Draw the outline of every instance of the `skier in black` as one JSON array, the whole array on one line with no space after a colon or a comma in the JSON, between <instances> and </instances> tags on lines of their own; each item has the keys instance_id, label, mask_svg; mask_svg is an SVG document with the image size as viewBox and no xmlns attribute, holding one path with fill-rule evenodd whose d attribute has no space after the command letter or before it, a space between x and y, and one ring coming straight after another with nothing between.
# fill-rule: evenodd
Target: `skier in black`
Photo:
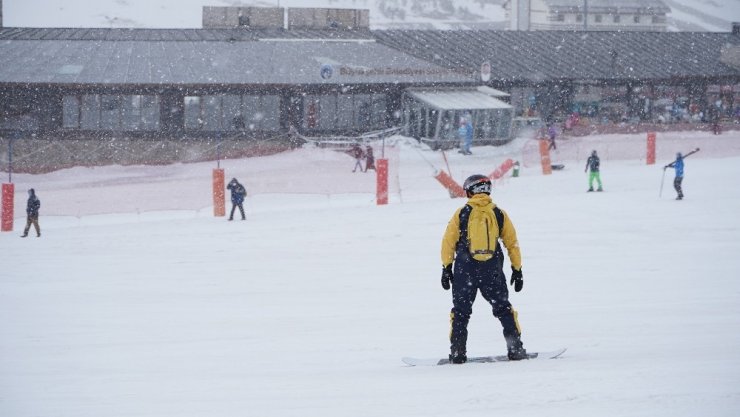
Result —
<instances>
[{"instance_id":1,"label":"skier in black","mask_svg":"<svg viewBox=\"0 0 740 417\"><path fill-rule=\"evenodd\" d=\"M367 172L369 169L376 170L375 163L375 159L372 146L367 145L365 154L366 160L366 164L364 172Z\"/></svg>"},{"instance_id":2,"label":"skier in black","mask_svg":"<svg viewBox=\"0 0 740 417\"><path fill-rule=\"evenodd\" d=\"M27 221L22 237L27 237L30 229L31 225L33 225L37 233L37 237L41 237L40 230L38 221L40 205L40 201L37 197L33 188L28 190L29 197L27 201L27 206L26 210L27 216Z\"/></svg>"},{"instance_id":3,"label":"skier in black","mask_svg":"<svg viewBox=\"0 0 740 417\"><path fill-rule=\"evenodd\" d=\"M527 359L527 354L520 337L521 333L516 312L509 301L506 277L503 271L503 252L500 245L499 237L506 247L512 266L511 284L517 292L521 291L523 283L521 256L515 228L507 214L493 203L490 196L491 182L489 178L483 175L474 175L465 180L463 187L469 199L466 205L455 212L447 226L442 242L441 256L443 267L441 282L443 288L448 291L452 286L453 306L451 311L450 354L449 358L452 363L458 364L466 362L467 327L472 311L472 306L478 291L493 306L493 315L501 322L510 360Z\"/></svg>"},{"instance_id":4,"label":"skier in black","mask_svg":"<svg viewBox=\"0 0 740 417\"><path fill-rule=\"evenodd\" d=\"M232 209L228 220L232 222L234 214L236 208L238 207L242 217L242 220L246 220L243 206L243 202L247 194L245 187L236 180L236 178L232 178L232 179L227 186L231 193Z\"/></svg>"},{"instance_id":5,"label":"skier in black","mask_svg":"<svg viewBox=\"0 0 740 417\"><path fill-rule=\"evenodd\" d=\"M354 143L348 152L355 160L356 162L352 172L356 172L358 168L362 173L364 170L361 162L364 157L365 159L365 154L361 147L360 147L359 143Z\"/></svg>"}]
</instances>

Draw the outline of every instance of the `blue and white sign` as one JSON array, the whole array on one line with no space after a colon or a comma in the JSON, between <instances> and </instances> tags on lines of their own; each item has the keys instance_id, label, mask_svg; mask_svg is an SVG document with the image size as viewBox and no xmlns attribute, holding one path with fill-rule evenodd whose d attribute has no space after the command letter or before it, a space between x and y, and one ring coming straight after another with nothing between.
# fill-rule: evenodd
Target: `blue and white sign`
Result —
<instances>
[{"instance_id":1,"label":"blue and white sign","mask_svg":"<svg viewBox=\"0 0 740 417\"><path fill-rule=\"evenodd\" d=\"M321 66L320 75L322 79L330 79L332 76L334 71L332 65L328 64L325 64Z\"/></svg>"}]
</instances>

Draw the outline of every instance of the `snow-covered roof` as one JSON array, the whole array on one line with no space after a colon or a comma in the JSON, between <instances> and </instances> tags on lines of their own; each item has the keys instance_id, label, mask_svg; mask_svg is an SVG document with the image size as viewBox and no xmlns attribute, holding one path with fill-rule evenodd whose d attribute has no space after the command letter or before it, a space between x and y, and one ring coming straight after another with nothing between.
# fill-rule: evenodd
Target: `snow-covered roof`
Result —
<instances>
[{"instance_id":1,"label":"snow-covered roof","mask_svg":"<svg viewBox=\"0 0 740 417\"><path fill-rule=\"evenodd\" d=\"M330 85L420 83L471 83L473 79L456 71L452 71L376 42L369 32L329 31L170 30L102 29L22 29L0 28L0 83L107 84L173 84L177 85L262 84L326 84Z\"/></svg>"},{"instance_id":2,"label":"snow-covered roof","mask_svg":"<svg viewBox=\"0 0 740 417\"><path fill-rule=\"evenodd\" d=\"M493 97L510 97L510 94L503 91L499 90L486 86L479 86L475 88L477 89L475 90Z\"/></svg>"},{"instance_id":3,"label":"snow-covered roof","mask_svg":"<svg viewBox=\"0 0 740 417\"><path fill-rule=\"evenodd\" d=\"M494 109L508 109L513 108L508 104L489 95L481 91L468 89L428 90L411 89L406 91L408 94L418 100L427 104L432 107L443 110L471 110Z\"/></svg>"},{"instance_id":4,"label":"snow-covered roof","mask_svg":"<svg viewBox=\"0 0 740 417\"><path fill-rule=\"evenodd\" d=\"M478 72L483 62L491 63L491 82L517 82L534 83L556 80L674 80L682 78L740 77L740 70L721 62L721 50L728 45L740 45L740 36L729 33L709 32L640 32L596 31L592 32L572 31L525 31L465 30L449 31L427 30L394 30L390 31L372 31L377 41L420 58L448 68L471 72Z\"/></svg>"},{"instance_id":5,"label":"snow-covered roof","mask_svg":"<svg viewBox=\"0 0 740 417\"><path fill-rule=\"evenodd\" d=\"M740 70L721 61L722 48L740 45L740 35L715 32L619 32L458 30L320 31L213 29L76 29L0 28L0 83L165 84L312 84L335 85L398 84L414 85L439 83L468 84L474 82L483 62L491 64L491 82L513 82L536 83L555 80L669 80L715 77L740 77Z\"/></svg>"}]
</instances>

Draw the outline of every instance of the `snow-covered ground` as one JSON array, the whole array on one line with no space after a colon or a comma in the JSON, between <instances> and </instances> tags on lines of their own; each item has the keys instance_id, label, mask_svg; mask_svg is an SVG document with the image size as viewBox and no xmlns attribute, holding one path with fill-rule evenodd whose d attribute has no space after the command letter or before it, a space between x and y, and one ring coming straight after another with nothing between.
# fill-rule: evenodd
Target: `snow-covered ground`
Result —
<instances>
[{"instance_id":1,"label":"snow-covered ground","mask_svg":"<svg viewBox=\"0 0 740 417\"><path fill-rule=\"evenodd\" d=\"M198 28L202 26L202 6L212 6L305 7L358 8L370 10L370 24L373 29L404 28L447 29L483 27L501 29L506 28L506 15L502 5L505 0L455 0L437 1L425 0L266 0L242 1L234 0L3 0L4 25L12 27L131 27L168 28ZM713 31L728 32L732 21L740 21L740 0L664 0L672 10L668 17L669 30Z\"/></svg>"},{"instance_id":2,"label":"snow-covered ground","mask_svg":"<svg viewBox=\"0 0 740 417\"><path fill-rule=\"evenodd\" d=\"M452 199L432 177L433 169L446 167L441 154L398 139L390 205L374 205L371 174L351 173L352 159L318 149L302 149L267 158L221 161L228 177L241 176L249 189L247 222L214 218L209 207L211 164L66 170L46 175L14 175L18 199L15 231L0 234L0 417L403 416L738 416L740 412L740 193L740 132L709 134L658 134L658 164L645 166L643 136L597 136L563 141L553 159L567 168L544 177L535 163L523 166L521 176L497 182L492 198L513 217L522 247L525 283L523 291L510 296L519 312L525 346L531 351L569 348L560 360L413 368L401 364L401 356L438 357L446 356L450 294L440 289L439 243L447 222L463 199ZM523 139L501 148L476 147L471 157L448 153L451 174L458 181L475 172L489 173L505 159L530 160L531 144ZM474 355L505 352L500 326L483 299L477 300L470 325L469 352ZM658 195L663 169L675 152L703 148L686 160L685 201L674 201L669 169L661 199ZM40 196L42 237L19 238L23 224L23 196L33 186ZM585 154L593 148L601 152L605 193L586 193ZM264 186L301 177L303 193ZM171 207L146 206L158 195L173 199ZM297 163L307 157L328 161L309 170ZM118 193L139 204L139 210L119 206ZM88 207L76 214L65 211L76 204ZM197 189L205 203L192 196L176 201Z\"/></svg>"}]
</instances>

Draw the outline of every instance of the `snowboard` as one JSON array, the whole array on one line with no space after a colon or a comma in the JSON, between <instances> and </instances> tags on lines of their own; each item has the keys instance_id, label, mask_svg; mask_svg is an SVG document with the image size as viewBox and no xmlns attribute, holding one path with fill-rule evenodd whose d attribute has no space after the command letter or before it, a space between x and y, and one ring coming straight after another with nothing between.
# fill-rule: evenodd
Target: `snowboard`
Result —
<instances>
[{"instance_id":1,"label":"snowboard","mask_svg":"<svg viewBox=\"0 0 740 417\"><path fill-rule=\"evenodd\" d=\"M437 359L435 358L428 358L424 359L408 357L405 357L401 360L406 364L412 366L426 366L447 365L451 364L448 358ZM534 352L528 353L528 360L541 359L554 359L560 357L568 348L563 348L557 350L545 352ZM506 362L510 361L507 355L497 355L493 356L469 357L466 363L483 363Z\"/></svg>"}]
</instances>

